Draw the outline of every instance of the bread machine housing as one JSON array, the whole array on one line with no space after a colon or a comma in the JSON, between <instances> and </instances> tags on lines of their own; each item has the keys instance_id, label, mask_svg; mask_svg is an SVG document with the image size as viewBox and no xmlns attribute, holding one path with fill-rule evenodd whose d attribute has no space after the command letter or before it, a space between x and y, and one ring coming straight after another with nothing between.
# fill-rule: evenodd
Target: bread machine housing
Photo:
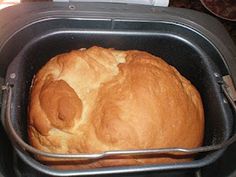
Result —
<instances>
[{"instance_id":1,"label":"bread machine housing","mask_svg":"<svg viewBox=\"0 0 236 177\"><path fill-rule=\"evenodd\" d=\"M138 5L91 3L24 3L0 12L0 65L4 69L0 70L1 77L5 79L3 87L2 112L2 123L18 155L36 177L39 170L40 174L63 176L128 173L133 174L150 171L158 172L163 171L167 174L171 174L176 170L182 174L188 169L196 169L212 163L224 153L225 148L213 151L201 153L191 162L172 164L158 164L138 166L105 168L82 170L55 170L34 159L32 155L22 147L19 141L27 142L27 108L29 92L31 81L36 72L51 58L57 54L80 48L87 48L95 45L104 47L124 50L135 49L146 51L165 59L170 64L174 66L188 79L194 84L201 94L205 111L205 131L204 146L220 144L231 137L234 124L234 116L233 109L222 90L223 76L230 76L236 84L236 48L222 25L215 19L209 16L195 11L173 8L162 8ZM13 127L20 140L14 137ZM6 117L10 118L10 127ZM9 86L11 90L11 96L9 96Z\"/></svg>"}]
</instances>

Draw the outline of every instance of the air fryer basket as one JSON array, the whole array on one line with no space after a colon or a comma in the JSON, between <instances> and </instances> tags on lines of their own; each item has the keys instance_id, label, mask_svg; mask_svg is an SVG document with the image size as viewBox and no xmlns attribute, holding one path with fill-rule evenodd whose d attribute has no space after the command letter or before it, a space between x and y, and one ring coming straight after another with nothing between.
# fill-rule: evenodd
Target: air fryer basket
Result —
<instances>
[{"instance_id":1,"label":"air fryer basket","mask_svg":"<svg viewBox=\"0 0 236 177\"><path fill-rule=\"evenodd\" d=\"M45 13L38 13L35 18L27 19L19 25L22 27L13 35L8 40L8 44L1 49L6 53L13 47L15 42L21 42L21 46L17 51L7 69L6 80L6 85L11 87L12 98L6 105L9 92L5 92L4 99L5 106L3 110L10 110L9 115L11 118L12 125L21 139L27 142L27 108L29 92L32 79L36 72L51 58L57 54L80 48L87 48L95 45L109 48L113 48L123 50L135 49L147 51L164 59L170 64L174 66L187 78L193 83L199 91L203 101L205 117L205 133L204 146L219 144L228 139L230 136L233 125L233 120L232 109L222 91L221 85L223 81L221 76L231 74L226 59L232 57L227 49L215 35L198 24L184 16L189 13L194 17L202 15L195 12L175 9L160 13L162 9L157 8L150 12L145 12L143 16L139 16L137 12L140 6L124 6L131 9L130 14L125 16L121 13L119 8L125 8L121 5L111 6L112 11L104 13L96 11L96 14L89 12L81 10L74 12L69 11L66 4L58 6L50 4L53 11L41 10ZM27 163L34 168L44 173L63 176L119 173L144 171L165 170L196 168L204 166L214 161L223 153L224 149L199 154L196 159L191 162L174 164L149 165L126 167L119 167L84 170L65 170L63 171L52 169L36 161L30 154L17 144L8 125L4 125L13 143L19 156ZM93 7L93 5L80 3L78 7L83 8ZM203 15L204 18L208 18L213 21L215 20L207 16ZM221 27L216 21L216 26ZM77 7L75 3L73 10ZM159 12L158 16L154 13ZM132 9L135 9L132 15ZM99 5L95 7L103 7Z\"/></svg>"}]
</instances>

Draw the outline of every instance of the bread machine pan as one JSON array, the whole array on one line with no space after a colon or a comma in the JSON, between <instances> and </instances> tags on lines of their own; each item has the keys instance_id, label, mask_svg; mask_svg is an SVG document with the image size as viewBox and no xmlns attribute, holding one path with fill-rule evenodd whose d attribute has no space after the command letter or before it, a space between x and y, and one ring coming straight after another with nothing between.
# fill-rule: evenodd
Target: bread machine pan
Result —
<instances>
[{"instance_id":1,"label":"bread machine pan","mask_svg":"<svg viewBox=\"0 0 236 177\"><path fill-rule=\"evenodd\" d=\"M95 45L104 47L124 50L135 49L147 51L164 59L179 70L181 74L191 81L199 91L203 100L206 121L205 128L204 146L219 144L226 140L231 136L234 123L233 118L233 110L222 91L221 85L223 81L222 76L230 76L236 84L236 76L235 47L222 25L212 17L195 11L173 8L162 8L146 6L121 4L85 3L26 3L0 11L0 65L4 68L0 72L1 76L5 78L5 86L10 86L12 95L9 101L9 92L7 88L3 95L2 122L17 153L24 162L34 170L45 174L61 176L70 176L104 174L131 173L150 171L166 171L196 169L212 163L223 154L225 148L205 153L199 153L196 159L190 162L174 164L158 164L138 166L104 168L83 170L55 170L34 159L32 155L20 145L6 122L6 117L10 117L11 124L21 140L27 142L27 107L29 91L32 79L35 74L49 59L57 54L80 48L87 48Z\"/></svg>"}]
</instances>

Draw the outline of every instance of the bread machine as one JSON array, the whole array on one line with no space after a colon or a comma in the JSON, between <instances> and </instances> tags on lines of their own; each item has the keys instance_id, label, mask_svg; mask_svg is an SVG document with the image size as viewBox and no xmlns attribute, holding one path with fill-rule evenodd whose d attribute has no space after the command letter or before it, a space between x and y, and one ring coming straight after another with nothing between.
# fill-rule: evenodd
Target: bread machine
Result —
<instances>
[{"instance_id":1,"label":"bread machine","mask_svg":"<svg viewBox=\"0 0 236 177\"><path fill-rule=\"evenodd\" d=\"M29 3L21 4L0 12L0 62L3 94L1 107L2 115L2 124L12 145L7 145L14 148L15 175L20 176L46 176L50 175L59 176L106 175L137 176L147 175L154 176L202 176L198 169L213 163L224 154L227 147L236 139L234 135L235 118L234 87L236 80L236 48L223 26L213 17L195 11L183 9L154 7L139 5L92 3ZM204 144L202 148L194 149L183 149L172 147L168 149L142 150L122 152L117 153L131 154L171 152L189 152L194 153L199 152L197 157L193 161L175 164L158 164L138 166L132 166L79 170L55 170L34 159L32 154L39 154L47 156L74 158L101 158L105 156L114 155L115 151L98 154L78 154L70 156L62 154L49 154L37 151L27 144L27 109L28 97L31 81L35 73L53 56L74 49L90 47L94 45L124 50L133 49L144 50L166 59L168 63L174 66L188 79L196 86L202 96L206 119Z\"/></svg>"}]
</instances>

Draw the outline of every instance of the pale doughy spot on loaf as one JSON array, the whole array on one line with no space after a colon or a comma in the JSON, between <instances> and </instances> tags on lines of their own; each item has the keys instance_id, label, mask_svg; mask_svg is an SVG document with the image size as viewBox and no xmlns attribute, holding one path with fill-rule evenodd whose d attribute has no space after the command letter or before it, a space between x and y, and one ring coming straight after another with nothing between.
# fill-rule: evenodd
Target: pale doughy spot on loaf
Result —
<instances>
[{"instance_id":1,"label":"pale doughy spot on loaf","mask_svg":"<svg viewBox=\"0 0 236 177\"><path fill-rule=\"evenodd\" d=\"M28 131L30 143L35 147L43 151L61 153L95 153L113 150L144 149L171 147L184 147L189 148L201 146L203 140L204 130L204 116L201 98L196 88L173 67L169 65L163 60L148 53L136 50L120 51L113 49L107 49L99 47L91 47L91 48L80 50L75 50L65 54L58 55L51 60L39 71L35 77L32 85L29 105L28 110ZM135 165L157 163L172 163L190 161L192 157L173 154L165 156L163 155L117 157L114 159L101 159L96 161L66 160L37 157L45 163L61 169L82 168L91 168L111 166Z\"/></svg>"}]
</instances>

